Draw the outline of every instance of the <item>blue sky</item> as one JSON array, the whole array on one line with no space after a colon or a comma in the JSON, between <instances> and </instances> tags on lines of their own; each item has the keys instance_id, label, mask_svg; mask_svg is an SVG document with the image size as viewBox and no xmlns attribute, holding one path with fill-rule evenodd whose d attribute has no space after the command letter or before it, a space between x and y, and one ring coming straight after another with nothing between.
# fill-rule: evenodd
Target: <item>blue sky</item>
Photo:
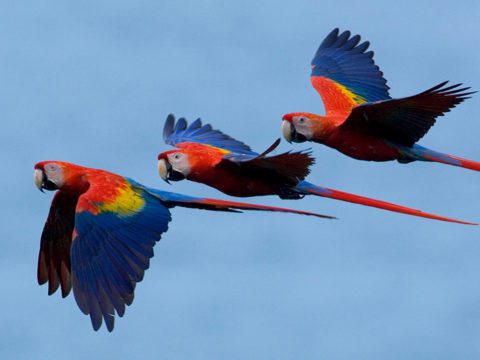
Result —
<instances>
[{"instance_id":1,"label":"blue sky","mask_svg":"<svg viewBox=\"0 0 480 360\"><path fill-rule=\"evenodd\" d=\"M156 174L156 154L167 148L160 139L163 122L169 112L192 119L199 117L261 151L279 137L281 114L294 111L323 112L321 102L309 82L309 63L320 41L333 28L349 29L371 41L377 63L384 72L394 97L420 92L446 79L480 89L478 38L480 5L477 1L404 2L400 5L382 1L297 1L293 2L259 1L252 3L209 1L103 1L71 2L5 1L0 3L0 96L3 198L0 255L2 280L0 350L2 358L31 359L104 359L140 357L147 359L293 359L425 359L478 358L480 354L480 245L478 228L425 220L320 198L286 202L273 198L255 198L252 202L295 207L339 216L338 222L281 214L222 214L175 208L170 228L155 249L156 254L143 282L137 286L135 301L112 333L92 331L89 319L80 312L72 297L47 296L47 288L36 285L36 266L39 240L52 196L39 193L32 184L33 164L41 160L58 159L110 170L156 187L189 194L229 198L200 184L182 182L169 187ZM318 162L308 180L321 185L391 201L468 220L480 221L478 209L479 173L438 164L379 164L355 161L321 145L311 145ZM476 95L439 120L420 144L424 146L480 161L480 95ZM292 147L282 142L281 151ZM293 145L299 150L310 145Z\"/></svg>"}]
</instances>

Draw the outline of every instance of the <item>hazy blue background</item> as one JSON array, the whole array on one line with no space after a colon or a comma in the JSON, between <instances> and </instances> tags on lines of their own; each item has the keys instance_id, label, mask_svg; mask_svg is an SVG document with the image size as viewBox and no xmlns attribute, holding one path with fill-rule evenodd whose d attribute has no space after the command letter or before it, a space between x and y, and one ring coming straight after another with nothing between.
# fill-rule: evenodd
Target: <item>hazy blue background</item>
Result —
<instances>
[{"instance_id":1,"label":"hazy blue background","mask_svg":"<svg viewBox=\"0 0 480 360\"><path fill-rule=\"evenodd\" d=\"M33 163L48 159L66 160L127 175L148 185L196 195L227 197L202 185L184 182L168 188L156 175L156 154L166 149L160 131L169 111L192 120L198 116L262 151L280 135L280 115L294 111L323 112L321 102L309 82L309 62L320 41L335 26L354 31L372 42L376 60L385 73L394 96L410 95L448 79L480 89L480 54L478 42L480 6L479 1L393 2L379 1L275 1L237 2L175 1L90 1L80 2L0 1L0 97L2 177L0 272L2 278L0 308L0 357L22 359L112 359L137 357L147 359L474 359L480 358L480 229L404 216L321 198L286 203L274 198L257 198L252 201L319 211L340 217L339 222L279 214L222 214L174 208L172 225L159 244L144 281L137 286L136 299L112 334L92 331L89 319L79 311L72 296L62 300L59 294L47 297L47 289L36 284L36 267L39 239L52 194L42 195L32 184ZM308 180L322 185L392 201L468 220L479 220L479 173L436 164L376 164L354 161L320 145L312 145L318 162ZM480 160L480 95L476 95L440 121L420 143L432 148Z\"/></svg>"}]
</instances>

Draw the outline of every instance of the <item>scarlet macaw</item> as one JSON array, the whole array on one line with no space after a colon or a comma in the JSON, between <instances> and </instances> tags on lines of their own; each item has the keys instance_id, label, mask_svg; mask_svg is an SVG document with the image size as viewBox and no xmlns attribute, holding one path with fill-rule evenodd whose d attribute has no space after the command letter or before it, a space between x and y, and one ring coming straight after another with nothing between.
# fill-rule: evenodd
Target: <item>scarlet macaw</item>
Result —
<instances>
[{"instance_id":1,"label":"scarlet macaw","mask_svg":"<svg viewBox=\"0 0 480 360\"><path fill-rule=\"evenodd\" d=\"M37 275L39 284L48 283L48 294L52 294L61 286L62 298L68 295L72 287L76 302L83 313L90 315L93 328L99 330L103 318L109 331L113 331L115 311L121 318L125 311L125 305L129 305L133 302L135 285L143 279L144 271L148 268L154 245L168 228L168 224L171 219L170 208L177 206L209 210L235 212L242 210L255 210L284 212L328 218L332 217L309 212L283 208L204 198L199 198L152 189L138 183L131 179L102 170L88 168L60 161L46 161L35 164L34 179L35 185L41 190L58 190L53 198L50 210L41 238Z\"/></svg>"},{"instance_id":2,"label":"scarlet macaw","mask_svg":"<svg viewBox=\"0 0 480 360\"><path fill-rule=\"evenodd\" d=\"M462 221L427 213L414 209L386 202L314 185L304 180L309 172L309 166L315 161L307 152L289 152L273 156L267 156L280 143L279 139L268 149L261 154L255 152L247 145L217 130L213 130L210 124L203 125L199 118L188 127L186 119L180 118L175 124L175 117L170 113L165 123L163 136L166 143L178 148L158 154L158 170L162 179L166 181L176 181L186 179L205 184L215 188L229 195L241 197L267 195L277 195L284 199L298 199L308 195L316 195L421 217L465 224L473 224Z\"/></svg>"},{"instance_id":3,"label":"scarlet macaw","mask_svg":"<svg viewBox=\"0 0 480 360\"><path fill-rule=\"evenodd\" d=\"M401 163L407 163L418 160L423 161L433 161L480 171L480 163L431 150L416 144L434 124L437 117L443 115L475 92L467 92L469 87L461 88L461 84L448 85L444 82L414 96L396 99L391 98L383 74L375 64L373 59L374 51L366 51L369 46L369 42L360 43L360 35L351 36L349 30L339 34L339 29L334 29L322 42L312 61L311 82L323 100L326 112L325 116L301 112L287 114L283 116L282 131L286 140L290 142L314 141L333 148L355 159L373 161L383 161L396 160Z\"/></svg>"}]
</instances>

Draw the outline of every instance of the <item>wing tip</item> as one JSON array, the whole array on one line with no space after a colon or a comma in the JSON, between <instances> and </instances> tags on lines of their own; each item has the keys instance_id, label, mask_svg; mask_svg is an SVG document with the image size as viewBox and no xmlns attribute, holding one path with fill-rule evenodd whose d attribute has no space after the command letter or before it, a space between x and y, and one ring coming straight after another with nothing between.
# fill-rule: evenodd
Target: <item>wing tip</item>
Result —
<instances>
[{"instance_id":1,"label":"wing tip","mask_svg":"<svg viewBox=\"0 0 480 360\"><path fill-rule=\"evenodd\" d=\"M164 140L167 144L169 142L169 138L170 136L173 132L175 121L175 116L171 113L169 114L168 114L164 124L163 135Z\"/></svg>"}]
</instances>

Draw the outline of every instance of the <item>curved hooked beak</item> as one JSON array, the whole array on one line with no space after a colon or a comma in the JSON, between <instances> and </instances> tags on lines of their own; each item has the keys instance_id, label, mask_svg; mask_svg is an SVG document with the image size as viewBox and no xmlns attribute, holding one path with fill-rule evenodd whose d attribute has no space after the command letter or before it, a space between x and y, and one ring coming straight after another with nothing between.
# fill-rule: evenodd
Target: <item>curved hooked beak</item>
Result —
<instances>
[{"instance_id":1,"label":"curved hooked beak","mask_svg":"<svg viewBox=\"0 0 480 360\"><path fill-rule=\"evenodd\" d=\"M292 142L292 130L293 126L292 125L289 121L283 119L281 129L282 127L282 133L286 141L290 143Z\"/></svg>"},{"instance_id":2,"label":"curved hooked beak","mask_svg":"<svg viewBox=\"0 0 480 360\"><path fill-rule=\"evenodd\" d=\"M49 180L45 173L41 170L39 169L35 169L34 172L34 183L37 188L42 192L44 192L44 188L46 190L56 190L59 188L58 187L53 181Z\"/></svg>"},{"instance_id":3,"label":"curved hooked beak","mask_svg":"<svg viewBox=\"0 0 480 360\"><path fill-rule=\"evenodd\" d=\"M171 164L165 159L160 159L157 166L159 175L163 180L169 184L170 184L169 180L172 181L178 181L182 180L186 178L185 175L178 171L174 170Z\"/></svg>"},{"instance_id":4,"label":"curved hooked beak","mask_svg":"<svg viewBox=\"0 0 480 360\"><path fill-rule=\"evenodd\" d=\"M285 139L290 143L295 142L295 143L299 143L307 141L307 137L302 134L300 134L292 123L286 120L282 120L282 133Z\"/></svg>"}]
</instances>

